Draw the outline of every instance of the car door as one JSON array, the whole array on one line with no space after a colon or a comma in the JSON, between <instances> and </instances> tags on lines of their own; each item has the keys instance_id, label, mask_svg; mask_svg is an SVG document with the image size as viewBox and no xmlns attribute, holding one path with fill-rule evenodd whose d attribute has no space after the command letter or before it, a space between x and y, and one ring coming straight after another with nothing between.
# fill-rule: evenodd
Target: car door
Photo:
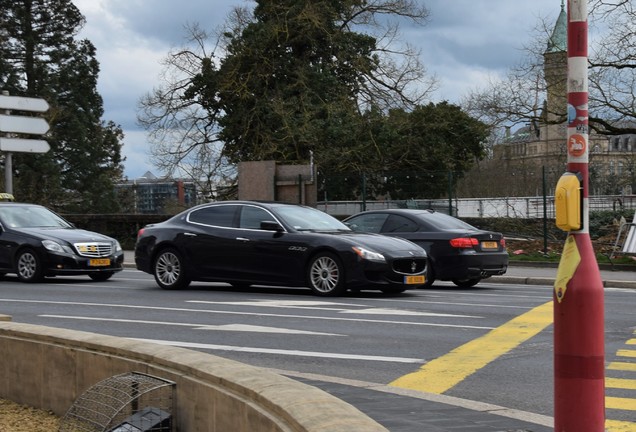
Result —
<instances>
[{"instance_id":1,"label":"car door","mask_svg":"<svg viewBox=\"0 0 636 432\"><path fill-rule=\"evenodd\" d=\"M297 266L289 249L290 245L290 237L294 235L287 232L283 229L276 231L261 228L261 222L278 222L275 216L264 208L252 205L246 205L241 208L239 216L240 237L243 241L242 260L247 273L255 280L259 280L267 283L284 284L292 282L297 273L289 267Z\"/></svg>"},{"instance_id":2,"label":"car door","mask_svg":"<svg viewBox=\"0 0 636 432\"><path fill-rule=\"evenodd\" d=\"M232 278L237 272L241 271L241 262L243 243L236 238L240 236L236 227L237 216L240 206L232 204L222 204L196 209L187 215L187 224L190 229L184 232L181 243L186 251L187 258L196 272L205 277L217 279Z\"/></svg>"}]
</instances>

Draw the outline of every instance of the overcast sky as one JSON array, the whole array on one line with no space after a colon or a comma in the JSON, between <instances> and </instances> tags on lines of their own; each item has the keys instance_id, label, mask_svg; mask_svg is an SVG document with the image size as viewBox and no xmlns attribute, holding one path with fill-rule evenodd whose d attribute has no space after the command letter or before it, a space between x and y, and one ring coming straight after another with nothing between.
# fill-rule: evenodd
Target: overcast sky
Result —
<instances>
[{"instance_id":1,"label":"overcast sky","mask_svg":"<svg viewBox=\"0 0 636 432\"><path fill-rule=\"evenodd\" d=\"M101 69L97 88L104 99L105 121L112 120L123 128L125 134L123 154L127 159L125 163L125 175L130 179L136 179L149 170L158 176L163 175L150 164L146 133L136 125L137 106L140 98L158 85L162 60L170 50L184 44L184 24L197 23L204 29L213 29L223 22L233 6L253 7L254 2L246 0L72 0L86 18L86 24L79 37L88 39L97 47L97 57ZM524 46L536 35L535 30L539 22L545 19L555 21L560 11L562 0L422 0L432 13L425 27L402 27L402 39L422 49L422 59L429 73L438 76L440 87L433 101L446 100L456 102L471 89L477 88L486 78L501 76L521 60Z\"/></svg>"}]
</instances>

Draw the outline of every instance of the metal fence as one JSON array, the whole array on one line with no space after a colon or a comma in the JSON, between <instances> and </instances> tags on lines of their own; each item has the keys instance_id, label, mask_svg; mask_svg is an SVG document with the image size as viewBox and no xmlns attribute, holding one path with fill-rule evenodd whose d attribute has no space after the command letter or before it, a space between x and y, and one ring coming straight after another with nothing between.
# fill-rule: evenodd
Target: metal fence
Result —
<instances>
[{"instance_id":1,"label":"metal fence","mask_svg":"<svg viewBox=\"0 0 636 432\"><path fill-rule=\"evenodd\" d=\"M504 217L517 218L555 218L554 196L536 196L534 197L479 198L465 198L429 200L392 200L370 201L324 201L318 202L317 208L331 215L342 217L351 215L361 211L394 208L409 208L432 209L459 217L472 218L500 218ZM623 210L636 210L636 195L589 196L589 211L610 211L619 212Z\"/></svg>"}]
</instances>

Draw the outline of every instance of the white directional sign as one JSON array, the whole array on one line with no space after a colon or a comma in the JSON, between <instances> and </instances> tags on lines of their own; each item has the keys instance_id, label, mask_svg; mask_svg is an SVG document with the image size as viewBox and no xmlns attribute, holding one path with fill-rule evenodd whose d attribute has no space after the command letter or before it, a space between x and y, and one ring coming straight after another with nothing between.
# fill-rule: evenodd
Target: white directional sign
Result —
<instances>
[{"instance_id":1,"label":"white directional sign","mask_svg":"<svg viewBox=\"0 0 636 432\"><path fill-rule=\"evenodd\" d=\"M0 95L0 109L19 110L23 111L44 112L49 109L49 105L46 100L37 98L22 97L14 96Z\"/></svg>"},{"instance_id":2,"label":"white directional sign","mask_svg":"<svg viewBox=\"0 0 636 432\"><path fill-rule=\"evenodd\" d=\"M47 141L40 140L0 137L0 151L11 152L45 153L49 151L50 147Z\"/></svg>"},{"instance_id":3,"label":"white directional sign","mask_svg":"<svg viewBox=\"0 0 636 432\"><path fill-rule=\"evenodd\" d=\"M41 135L46 133L49 129L49 125L43 118L35 117L4 115L0 114L0 132L20 133Z\"/></svg>"}]
</instances>

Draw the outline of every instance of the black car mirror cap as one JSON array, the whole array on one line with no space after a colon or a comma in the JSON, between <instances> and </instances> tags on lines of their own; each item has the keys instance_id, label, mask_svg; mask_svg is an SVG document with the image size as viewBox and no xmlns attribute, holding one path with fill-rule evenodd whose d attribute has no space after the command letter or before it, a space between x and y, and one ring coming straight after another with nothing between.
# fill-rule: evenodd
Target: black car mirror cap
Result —
<instances>
[{"instance_id":1,"label":"black car mirror cap","mask_svg":"<svg viewBox=\"0 0 636 432\"><path fill-rule=\"evenodd\" d=\"M273 221L261 221L260 226L260 228L264 230L280 232L284 231L283 227L277 222Z\"/></svg>"}]
</instances>

